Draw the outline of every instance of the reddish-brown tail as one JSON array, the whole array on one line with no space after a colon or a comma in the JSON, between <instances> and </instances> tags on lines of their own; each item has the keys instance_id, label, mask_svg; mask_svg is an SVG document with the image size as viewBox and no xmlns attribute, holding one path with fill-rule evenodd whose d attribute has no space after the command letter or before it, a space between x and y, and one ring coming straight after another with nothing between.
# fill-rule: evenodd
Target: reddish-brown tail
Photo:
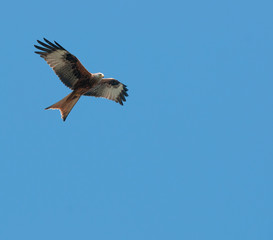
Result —
<instances>
[{"instance_id":1,"label":"reddish-brown tail","mask_svg":"<svg viewBox=\"0 0 273 240\"><path fill-rule=\"evenodd\" d=\"M63 121L65 121L70 112L81 96L82 95L78 94L74 91L68 95L64 98L58 102L46 108L45 109L45 110L52 109L58 109L60 110Z\"/></svg>"}]
</instances>

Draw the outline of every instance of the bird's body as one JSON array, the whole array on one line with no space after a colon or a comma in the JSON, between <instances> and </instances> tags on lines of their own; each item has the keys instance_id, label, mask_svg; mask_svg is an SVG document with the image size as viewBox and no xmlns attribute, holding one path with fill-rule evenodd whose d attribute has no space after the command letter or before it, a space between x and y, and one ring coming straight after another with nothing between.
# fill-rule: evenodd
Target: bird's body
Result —
<instances>
[{"instance_id":1,"label":"bird's body","mask_svg":"<svg viewBox=\"0 0 273 240\"><path fill-rule=\"evenodd\" d=\"M86 70L85 68L76 57L63 48L61 45L56 42L52 43L44 38L46 44L38 40L38 42L41 46L34 45L37 49L42 50L34 52L46 60L46 61L58 76L63 83L73 91L73 92L58 102L45 109L59 109L61 113L63 120L65 120L72 109L82 95L88 96L101 97L109 99L119 103L123 106L123 101L126 101L125 97L128 96L127 92L128 90L126 86L115 79L111 78L104 78L104 74L100 73L93 74Z\"/></svg>"}]
</instances>

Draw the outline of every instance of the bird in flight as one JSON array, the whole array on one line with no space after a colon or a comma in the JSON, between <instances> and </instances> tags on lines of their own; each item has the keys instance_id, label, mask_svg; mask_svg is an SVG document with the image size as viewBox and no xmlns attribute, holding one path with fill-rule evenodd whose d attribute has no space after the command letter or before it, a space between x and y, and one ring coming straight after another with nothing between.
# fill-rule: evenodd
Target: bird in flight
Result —
<instances>
[{"instance_id":1,"label":"bird in flight","mask_svg":"<svg viewBox=\"0 0 273 240\"><path fill-rule=\"evenodd\" d=\"M77 58L55 41L53 43L44 38L44 42L37 40L37 41L41 46L33 45L40 51L34 51L48 63L63 83L73 91L60 101L46 108L46 109L58 109L60 110L63 121L65 121L69 113L82 95L106 98L114 101L122 105L126 100L128 90L126 85L113 78L104 78L104 74L100 73L91 73L85 69L85 68Z\"/></svg>"}]
</instances>

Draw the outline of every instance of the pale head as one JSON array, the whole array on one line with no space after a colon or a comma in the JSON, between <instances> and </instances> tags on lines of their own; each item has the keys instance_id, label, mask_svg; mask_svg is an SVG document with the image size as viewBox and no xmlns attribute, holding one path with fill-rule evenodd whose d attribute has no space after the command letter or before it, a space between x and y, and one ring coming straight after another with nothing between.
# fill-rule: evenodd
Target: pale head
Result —
<instances>
[{"instance_id":1,"label":"pale head","mask_svg":"<svg viewBox=\"0 0 273 240\"><path fill-rule=\"evenodd\" d=\"M96 73L92 75L94 76L93 77L99 81L103 79L101 78L104 78L104 74L102 73Z\"/></svg>"}]
</instances>

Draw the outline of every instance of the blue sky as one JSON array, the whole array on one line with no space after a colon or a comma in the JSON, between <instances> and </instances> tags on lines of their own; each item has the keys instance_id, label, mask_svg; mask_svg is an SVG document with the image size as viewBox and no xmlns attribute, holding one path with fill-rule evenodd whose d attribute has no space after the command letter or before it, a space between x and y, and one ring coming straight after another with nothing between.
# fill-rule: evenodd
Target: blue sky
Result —
<instances>
[{"instance_id":1,"label":"blue sky","mask_svg":"<svg viewBox=\"0 0 273 240\"><path fill-rule=\"evenodd\" d=\"M272 11L273 1L199 1L67 1L59 2L50 1L13 1L2 3L0 16L1 36L1 65L0 172L0 240L7 240L111 239L126 240L153 239L226 240L234 239L263 240L272 239L273 203L272 177L273 163L272 58L273 54ZM59 80L43 59L34 53L35 40L44 38L57 41L78 58L90 72L102 72L107 77L114 77L128 86L129 90L128 100L123 107L109 100L82 97L64 123L58 111L44 111L45 108L59 100L70 92Z\"/></svg>"}]
</instances>

